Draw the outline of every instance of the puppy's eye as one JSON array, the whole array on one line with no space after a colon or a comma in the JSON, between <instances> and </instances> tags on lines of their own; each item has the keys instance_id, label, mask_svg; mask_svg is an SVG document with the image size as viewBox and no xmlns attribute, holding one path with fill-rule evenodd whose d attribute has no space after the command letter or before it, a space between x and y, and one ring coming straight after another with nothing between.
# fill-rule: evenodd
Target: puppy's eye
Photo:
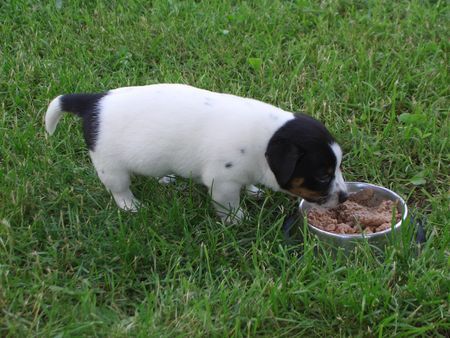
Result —
<instances>
[{"instance_id":1,"label":"puppy's eye","mask_svg":"<svg viewBox=\"0 0 450 338\"><path fill-rule=\"evenodd\" d=\"M323 183L325 184L330 182L332 180L332 176L330 175L323 175L325 176L321 176L316 178L318 182Z\"/></svg>"}]
</instances>

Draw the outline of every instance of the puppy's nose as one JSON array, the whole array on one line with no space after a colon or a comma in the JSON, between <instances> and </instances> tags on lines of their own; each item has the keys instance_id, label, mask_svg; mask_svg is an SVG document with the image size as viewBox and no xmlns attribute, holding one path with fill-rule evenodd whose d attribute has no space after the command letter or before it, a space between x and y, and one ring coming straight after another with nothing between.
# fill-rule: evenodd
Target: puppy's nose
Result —
<instances>
[{"instance_id":1,"label":"puppy's nose","mask_svg":"<svg viewBox=\"0 0 450 338\"><path fill-rule=\"evenodd\" d=\"M338 194L338 199L339 203L341 203L345 202L348 198L348 193L346 192L340 191Z\"/></svg>"}]
</instances>

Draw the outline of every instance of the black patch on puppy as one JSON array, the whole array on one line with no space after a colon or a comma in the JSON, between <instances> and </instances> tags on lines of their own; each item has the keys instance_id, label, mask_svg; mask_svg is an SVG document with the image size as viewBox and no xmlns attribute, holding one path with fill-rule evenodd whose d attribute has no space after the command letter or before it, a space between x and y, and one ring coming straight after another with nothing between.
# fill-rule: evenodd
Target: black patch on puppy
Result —
<instances>
[{"instance_id":1,"label":"black patch on puppy","mask_svg":"<svg viewBox=\"0 0 450 338\"><path fill-rule=\"evenodd\" d=\"M231 168L233 166L232 162L228 162L225 164L225 168Z\"/></svg>"},{"instance_id":2,"label":"black patch on puppy","mask_svg":"<svg viewBox=\"0 0 450 338\"><path fill-rule=\"evenodd\" d=\"M63 95L60 100L62 110L64 111L73 113L81 117L83 121L83 133L87 145L90 150L94 150L98 132L99 119L98 118L98 107L100 100L108 93L97 93L95 94L71 94Z\"/></svg>"},{"instance_id":3,"label":"black patch on puppy","mask_svg":"<svg viewBox=\"0 0 450 338\"><path fill-rule=\"evenodd\" d=\"M337 160L330 146L335 142L333 137L322 123L311 117L306 115L299 114L293 119L287 122L277 130L269 141L266 152L266 156L269 166L274 174L280 187L293 193L298 194L305 192L303 191L313 192L320 196L326 196L331 187L330 184L332 180L325 182L319 179L327 175L330 167L335 168ZM301 185L299 180L301 177Z\"/></svg>"}]
</instances>

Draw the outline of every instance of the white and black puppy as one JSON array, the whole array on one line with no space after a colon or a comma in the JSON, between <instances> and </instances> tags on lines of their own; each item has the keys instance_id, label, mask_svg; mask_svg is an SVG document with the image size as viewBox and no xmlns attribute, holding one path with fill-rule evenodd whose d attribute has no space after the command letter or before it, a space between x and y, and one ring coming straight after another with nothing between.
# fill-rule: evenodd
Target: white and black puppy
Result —
<instances>
[{"instance_id":1,"label":"white and black puppy","mask_svg":"<svg viewBox=\"0 0 450 338\"><path fill-rule=\"evenodd\" d=\"M251 191L255 191L253 184L261 184L276 191L280 190L326 207L335 206L347 198L347 191L340 169L342 150L327 130L319 121L304 115L296 115L260 101L227 94L217 93L180 84L157 84L145 86L120 88L98 94L71 94L58 96L50 103L45 117L46 129L52 135L63 112L70 112L82 117L84 135L92 161L102 182L111 193L120 209L135 210L139 203L130 191L130 175L135 174L159 177L170 174L194 179L208 187L218 213L223 218L233 215L232 222L244 215L239 207L241 188L246 187Z\"/></svg>"}]
</instances>

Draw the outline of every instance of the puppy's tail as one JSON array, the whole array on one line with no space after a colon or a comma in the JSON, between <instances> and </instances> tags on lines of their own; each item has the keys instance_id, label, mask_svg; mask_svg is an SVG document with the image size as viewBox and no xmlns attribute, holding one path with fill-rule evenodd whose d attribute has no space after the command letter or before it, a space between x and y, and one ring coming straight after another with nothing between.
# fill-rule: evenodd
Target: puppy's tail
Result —
<instances>
[{"instance_id":1,"label":"puppy's tail","mask_svg":"<svg viewBox=\"0 0 450 338\"><path fill-rule=\"evenodd\" d=\"M88 118L96 113L100 100L108 93L86 94L71 94L61 95L55 98L49 105L45 118L45 124L47 132L51 135L53 134L60 119L64 111L65 112L71 112L83 118Z\"/></svg>"},{"instance_id":2,"label":"puppy's tail","mask_svg":"<svg viewBox=\"0 0 450 338\"><path fill-rule=\"evenodd\" d=\"M61 105L61 99L62 95L59 96L52 100L48 107L45 117L45 125L47 132L51 135L53 134L60 119L63 113L63 111Z\"/></svg>"}]
</instances>

